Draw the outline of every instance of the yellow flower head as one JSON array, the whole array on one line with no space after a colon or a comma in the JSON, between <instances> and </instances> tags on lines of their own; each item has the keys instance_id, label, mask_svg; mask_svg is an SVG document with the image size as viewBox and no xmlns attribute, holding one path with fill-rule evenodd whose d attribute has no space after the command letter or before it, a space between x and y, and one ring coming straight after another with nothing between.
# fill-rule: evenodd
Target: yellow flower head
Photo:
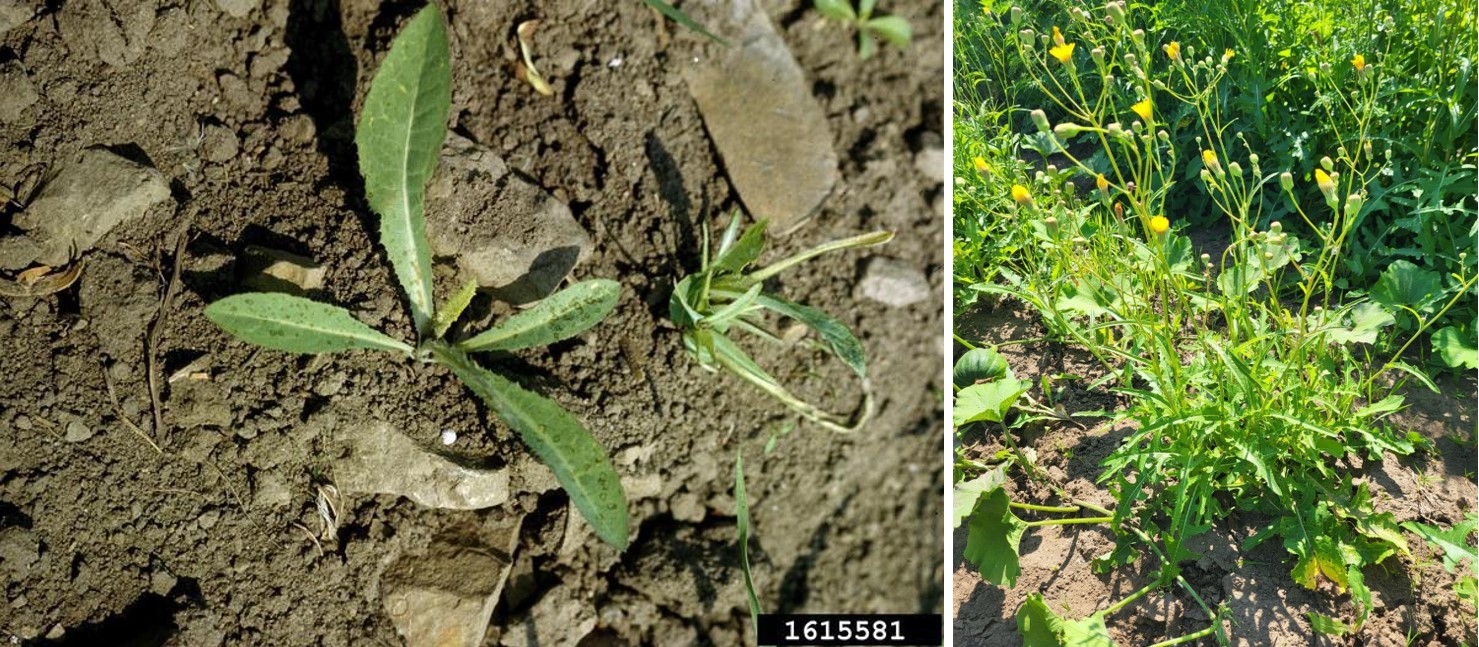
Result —
<instances>
[{"instance_id":1,"label":"yellow flower head","mask_svg":"<svg viewBox=\"0 0 1479 647\"><path fill-rule=\"evenodd\" d=\"M1152 103L1150 99L1146 99L1132 105L1132 110L1144 120L1148 122L1150 120L1152 113Z\"/></svg>"},{"instance_id":2,"label":"yellow flower head","mask_svg":"<svg viewBox=\"0 0 1479 647\"><path fill-rule=\"evenodd\" d=\"M973 158L973 163L975 168L978 173L984 174L988 171L989 167L986 161L981 157L978 156Z\"/></svg>"},{"instance_id":3,"label":"yellow flower head","mask_svg":"<svg viewBox=\"0 0 1479 647\"><path fill-rule=\"evenodd\" d=\"M1031 195L1027 188L1021 185L1013 185L1011 189L1012 198L1019 204L1025 205L1032 201Z\"/></svg>"},{"instance_id":4,"label":"yellow flower head","mask_svg":"<svg viewBox=\"0 0 1479 647\"><path fill-rule=\"evenodd\" d=\"M1322 168L1316 168L1314 172L1315 174L1316 182L1322 193L1328 193L1333 192L1336 188L1333 181L1327 173Z\"/></svg>"},{"instance_id":5,"label":"yellow flower head","mask_svg":"<svg viewBox=\"0 0 1479 647\"><path fill-rule=\"evenodd\" d=\"M1059 46L1063 46L1065 44L1065 40L1058 27L1054 25L1052 39L1055 45Z\"/></svg>"},{"instance_id":6,"label":"yellow flower head","mask_svg":"<svg viewBox=\"0 0 1479 647\"><path fill-rule=\"evenodd\" d=\"M1179 62L1181 60L1180 53L1181 48L1179 42L1174 41L1162 47L1171 60Z\"/></svg>"},{"instance_id":7,"label":"yellow flower head","mask_svg":"<svg viewBox=\"0 0 1479 647\"><path fill-rule=\"evenodd\" d=\"M1366 64L1365 61L1364 56L1360 54L1356 54L1350 61L1358 72L1363 70Z\"/></svg>"},{"instance_id":8,"label":"yellow flower head","mask_svg":"<svg viewBox=\"0 0 1479 647\"><path fill-rule=\"evenodd\" d=\"M1106 192L1109 186L1109 182L1103 174L1098 174L1096 180L1096 186L1100 192Z\"/></svg>"},{"instance_id":9,"label":"yellow flower head","mask_svg":"<svg viewBox=\"0 0 1479 647\"><path fill-rule=\"evenodd\" d=\"M1232 59L1235 55L1234 50L1230 49L1225 49L1222 59L1224 63Z\"/></svg>"},{"instance_id":10,"label":"yellow flower head","mask_svg":"<svg viewBox=\"0 0 1479 647\"><path fill-rule=\"evenodd\" d=\"M1068 64L1071 59L1073 51L1075 47L1075 43L1067 43L1069 44L1059 45L1049 49L1049 54L1064 64Z\"/></svg>"},{"instance_id":11,"label":"yellow flower head","mask_svg":"<svg viewBox=\"0 0 1479 647\"><path fill-rule=\"evenodd\" d=\"M1152 232L1157 235L1165 233L1169 228L1169 220L1163 216L1156 216L1151 219L1149 225Z\"/></svg>"},{"instance_id":12,"label":"yellow flower head","mask_svg":"<svg viewBox=\"0 0 1479 647\"><path fill-rule=\"evenodd\" d=\"M1217 164L1218 161L1215 152L1211 150L1204 150L1201 155L1205 166L1211 167Z\"/></svg>"}]
</instances>

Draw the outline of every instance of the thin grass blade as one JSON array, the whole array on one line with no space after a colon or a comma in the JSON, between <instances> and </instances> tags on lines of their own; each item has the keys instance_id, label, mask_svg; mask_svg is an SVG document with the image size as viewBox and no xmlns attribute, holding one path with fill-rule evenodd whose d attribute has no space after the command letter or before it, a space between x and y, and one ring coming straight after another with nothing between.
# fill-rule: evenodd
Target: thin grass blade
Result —
<instances>
[{"instance_id":1,"label":"thin grass blade","mask_svg":"<svg viewBox=\"0 0 1479 647\"><path fill-rule=\"evenodd\" d=\"M244 341L271 349L299 353L320 353L356 349L377 349L413 353L412 347L388 336L355 319L347 309L295 296L276 293L249 293L228 297L211 304L204 310L207 318L227 332Z\"/></svg>"},{"instance_id":2,"label":"thin grass blade","mask_svg":"<svg viewBox=\"0 0 1479 647\"><path fill-rule=\"evenodd\" d=\"M728 42L710 32L704 27L670 4L661 0L643 0L647 5L686 28L727 47L730 46Z\"/></svg>"},{"instance_id":3,"label":"thin grass blade","mask_svg":"<svg viewBox=\"0 0 1479 647\"><path fill-rule=\"evenodd\" d=\"M742 575L752 622L752 631L758 631L758 615L762 612L753 582L748 551L748 544L750 533L750 524L742 458L742 454L737 451L736 458L734 494L736 505L737 529Z\"/></svg>"},{"instance_id":4,"label":"thin grass blade","mask_svg":"<svg viewBox=\"0 0 1479 647\"><path fill-rule=\"evenodd\" d=\"M430 254L424 219L423 202L426 183L438 165L450 103L450 57L444 22L434 3L421 10L398 34L368 90L356 136L360 167L370 208L380 217L380 238L409 301L419 335L429 336L433 312Z\"/></svg>"},{"instance_id":5,"label":"thin grass blade","mask_svg":"<svg viewBox=\"0 0 1479 647\"><path fill-rule=\"evenodd\" d=\"M626 498L619 479L603 448L574 416L554 401L532 392L476 364L467 354L456 348L437 343L430 345L435 359L450 369L506 423L515 430L540 460L550 468L576 507L601 539L621 551L627 547L629 523Z\"/></svg>"},{"instance_id":6,"label":"thin grass blade","mask_svg":"<svg viewBox=\"0 0 1479 647\"><path fill-rule=\"evenodd\" d=\"M594 279L574 284L546 298L528 309L514 315L498 325L458 344L459 349L472 352L518 349L545 345L574 336L599 323L613 310L619 299L620 287L616 281L605 279Z\"/></svg>"}]
</instances>

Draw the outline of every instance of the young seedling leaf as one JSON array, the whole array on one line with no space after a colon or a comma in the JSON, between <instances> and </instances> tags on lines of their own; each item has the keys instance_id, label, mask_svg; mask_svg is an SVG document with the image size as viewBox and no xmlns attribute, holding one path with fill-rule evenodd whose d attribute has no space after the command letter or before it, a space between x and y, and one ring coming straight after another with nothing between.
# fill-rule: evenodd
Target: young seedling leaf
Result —
<instances>
[{"instance_id":1,"label":"young seedling leaf","mask_svg":"<svg viewBox=\"0 0 1479 647\"><path fill-rule=\"evenodd\" d=\"M849 0L815 0L814 5L815 9L825 17L830 19L852 23L857 20L857 15Z\"/></svg>"},{"instance_id":2,"label":"young seedling leaf","mask_svg":"<svg viewBox=\"0 0 1479 647\"><path fill-rule=\"evenodd\" d=\"M758 615L762 612L753 582L748 551L748 542L750 534L750 525L742 459L742 454L737 451L736 458L734 495L736 506L736 520L743 582L746 589L747 599L752 622L752 631L758 631Z\"/></svg>"},{"instance_id":3,"label":"young seedling leaf","mask_svg":"<svg viewBox=\"0 0 1479 647\"><path fill-rule=\"evenodd\" d=\"M1022 636L1024 647L1063 647L1064 621L1051 610L1040 593L1031 593L1019 609L1016 617L1018 632Z\"/></svg>"},{"instance_id":4,"label":"young seedling leaf","mask_svg":"<svg viewBox=\"0 0 1479 647\"><path fill-rule=\"evenodd\" d=\"M729 272L738 273L756 260L763 249L765 233L769 220L762 220L747 227L735 243L726 248L722 247L718 257L714 262L711 269L719 273Z\"/></svg>"},{"instance_id":5,"label":"young seedling leaf","mask_svg":"<svg viewBox=\"0 0 1479 647\"><path fill-rule=\"evenodd\" d=\"M867 21L864 25L865 30L872 31L897 48L903 49L909 45L912 39L912 28L907 20L900 16L893 15L873 18Z\"/></svg>"},{"instance_id":6,"label":"young seedling leaf","mask_svg":"<svg viewBox=\"0 0 1479 647\"><path fill-rule=\"evenodd\" d=\"M413 348L374 329L356 319L346 309L295 296L277 293L248 293L228 297L211 304L205 310L206 317L221 328L239 339L271 349L299 353L320 353L354 349L378 349L412 353Z\"/></svg>"},{"instance_id":7,"label":"young seedling leaf","mask_svg":"<svg viewBox=\"0 0 1479 647\"><path fill-rule=\"evenodd\" d=\"M866 357L861 344L846 326L821 310L762 293L758 298L758 302L763 306L795 320L815 330L836 356L860 377L866 377Z\"/></svg>"},{"instance_id":8,"label":"young seedling leaf","mask_svg":"<svg viewBox=\"0 0 1479 647\"><path fill-rule=\"evenodd\" d=\"M979 499L974 513L970 516L967 544L963 556L978 568L983 579L1002 586L1013 587L1017 578L1021 573L1018 550L1021 537L1026 528L1025 524L1010 511L1007 493L999 488Z\"/></svg>"},{"instance_id":9,"label":"young seedling leaf","mask_svg":"<svg viewBox=\"0 0 1479 647\"><path fill-rule=\"evenodd\" d=\"M360 166L369 205L380 218L380 239L409 301L419 335L429 335L433 311L430 255L423 210L425 184L438 165L450 103L450 75L448 43L441 14L434 3L421 10L396 36L367 93L356 136Z\"/></svg>"},{"instance_id":10,"label":"young seedling leaf","mask_svg":"<svg viewBox=\"0 0 1479 647\"><path fill-rule=\"evenodd\" d=\"M1006 415L1017 400L1030 386L1029 382L1011 379L1001 379L966 387L957 393L952 414L952 422L955 427L978 421L1003 422Z\"/></svg>"},{"instance_id":11,"label":"young seedling leaf","mask_svg":"<svg viewBox=\"0 0 1479 647\"><path fill-rule=\"evenodd\" d=\"M964 481L955 485L953 489L952 508L952 528L958 528L965 518L973 512L980 498L994 492L1002 486L1006 480L1003 467L999 467L987 471L976 478Z\"/></svg>"},{"instance_id":12,"label":"young seedling leaf","mask_svg":"<svg viewBox=\"0 0 1479 647\"><path fill-rule=\"evenodd\" d=\"M549 466L575 506L601 539L621 551L628 545L628 515L626 498L619 479L604 450L576 418L554 401L524 389L511 381L481 367L459 349L438 343L431 346L435 359L450 369L506 423L513 428L545 465Z\"/></svg>"},{"instance_id":13,"label":"young seedling leaf","mask_svg":"<svg viewBox=\"0 0 1479 647\"><path fill-rule=\"evenodd\" d=\"M612 311L619 299L620 287L616 281L605 279L594 279L576 283L544 299L533 306L510 317L498 325L457 345L460 349L471 352L518 349L546 345L579 334L600 322Z\"/></svg>"},{"instance_id":14,"label":"young seedling leaf","mask_svg":"<svg viewBox=\"0 0 1479 647\"><path fill-rule=\"evenodd\" d=\"M673 20L689 30L704 36L728 48L728 42L710 32L701 25L673 6L661 0L643 0L646 4L665 16Z\"/></svg>"},{"instance_id":15,"label":"young seedling leaf","mask_svg":"<svg viewBox=\"0 0 1479 647\"><path fill-rule=\"evenodd\" d=\"M454 293L448 297L441 307L436 310L434 317L434 337L438 339L442 338L453 323L457 321L475 296L479 286L476 280L469 280Z\"/></svg>"}]
</instances>

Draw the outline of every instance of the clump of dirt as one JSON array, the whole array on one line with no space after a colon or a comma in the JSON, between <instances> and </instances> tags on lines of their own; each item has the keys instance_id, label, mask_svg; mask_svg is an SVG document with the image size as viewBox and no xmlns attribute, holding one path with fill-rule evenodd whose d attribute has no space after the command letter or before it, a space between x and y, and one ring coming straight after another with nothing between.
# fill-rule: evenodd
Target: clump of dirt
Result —
<instances>
[{"instance_id":1,"label":"clump of dirt","mask_svg":"<svg viewBox=\"0 0 1479 647\"><path fill-rule=\"evenodd\" d=\"M632 496L635 539L623 555L596 541L528 450L443 370L364 351L311 358L261 350L226 337L201 315L205 304L242 289L236 259L251 245L309 257L326 270L316 297L350 308L365 322L409 339L412 325L376 238L353 159L353 118L375 65L415 3L320 0L221 0L182 4L91 0L57 3L21 1L26 16L0 33L0 63L21 70L35 100L6 108L0 127L0 182L14 197L0 223L4 235L40 174L84 148L99 146L164 173L175 205L119 228L86 253L79 285L54 296L0 299L0 425L8 442L0 443L0 637L59 644L97 639L144 644L389 644L399 639L383 607L381 575L401 557L425 553L445 532L495 534L521 516L518 543L484 644L527 644L534 628L563 627L544 644L737 644L747 635L748 616L739 582L731 489L735 452L744 451L757 541L752 547L760 596L769 611L938 612L942 595L939 318L943 276L940 178L915 160L939 152L943 123L941 6L900 0L888 9L912 19L915 44L860 62L843 30L818 27L808 2L769 3L768 11L808 77L830 124L841 180L809 224L779 241L776 257L837 237L883 228L900 234L882 251L836 254L782 278L778 291L833 313L856 330L868 353L880 414L865 430L845 437L802 424L778 405L730 376L708 374L688 359L665 317L672 282L698 266L699 230L740 205L681 75L681 67L712 46L633 1L593 7L581 2L445 3L453 49L453 130L499 154L513 171L567 204L594 244L574 278L614 277L624 288L615 314L589 333L546 349L491 360L492 364L571 409L610 452ZM510 499L500 508L478 511L431 510L404 499L332 494L336 439L372 423L390 424L420 445L472 466L510 471ZM805 347L754 347L757 360L808 397L845 409L856 403L856 387L836 361ZM853 296L868 255L906 259L929 277L931 299L899 309ZM541 18L536 54L556 93L545 98L516 77L515 24ZM162 429L153 429L152 356ZM456 282L444 263L438 290Z\"/></svg>"},{"instance_id":2,"label":"clump of dirt","mask_svg":"<svg viewBox=\"0 0 1479 647\"><path fill-rule=\"evenodd\" d=\"M956 645L1021 645L1014 616L1028 595L1040 591L1052 609L1064 617L1081 618L1105 608L1155 580L1155 557L1142 556L1129 566L1103 575L1092 572L1091 561L1115 548L1115 538L1108 528L1097 525L1060 525L1029 529L1020 542L1022 575L1011 589L985 582L963 554L968 534L964 525L954 533L952 612ZM1245 551L1242 544L1268 524L1268 518L1236 512L1218 522L1190 548L1201 557L1182 566L1187 580L1212 609L1226 604L1230 615L1223 627L1235 645L1303 645L1341 642L1311 631L1307 612L1348 619L1355 614L1349 596L1327 586L1315 592L1301 587L1290 577L1294 558L1275 540ZM1405 391L1410 405L1394 422L1433 441L1435 452L1359 466L1381 512L1393 512L1396 518L1445 527L1461 522L1479 500L1473 476L1476 383L1472 375L1443 381L1441 396L1420 387ZM1374 600L1371 616L1349 645L1450 645L1476 642L1473 610L1452 591L1458 574L1443 570L1441 556L1409 532L1412 557L1395 556L1365 571ZM1018 441L1036 449L1039 466L1075 497L1112 509L1116 501L1097 482L1102 462L1130 430L1080 417L1077 424L1055 421L1026 429ZM1158 590L1105 619L1115 642L1120 645L1152 644L1207 628L1211 618L1178 586ZM1123 407L1114 395L1081 388L1103 374L1097 361L1044 341L999 348L1018 378L1035 381L1044 375L1075 375L1084 379L1056 382L1065 389L1061 400L1068 413ZM984 302L957 316L958 334L975 344L1042 337L1045 332L1035 317L1006 302ZM982 459L1003 448L998 430L974 430L958 440L968 457ZM1049 505L1057 504L1051 490L1020 475L1009 484L1014 500ZM1188 644L1217 645L1210 637Z\"/></svg>"}]
</instances>

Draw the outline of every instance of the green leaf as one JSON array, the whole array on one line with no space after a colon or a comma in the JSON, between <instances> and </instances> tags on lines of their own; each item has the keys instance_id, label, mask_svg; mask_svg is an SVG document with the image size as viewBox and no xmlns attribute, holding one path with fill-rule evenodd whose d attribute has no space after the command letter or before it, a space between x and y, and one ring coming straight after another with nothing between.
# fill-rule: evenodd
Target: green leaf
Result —
<instances>
[{"instance_id":1,"label":"green leaf","mask_svg":"<svg viewBox=\"0 0 1479 647\"><path fill-rule=\"evenodd\" d=\"M1018 632L1023 637L1023 647L1062 647L1065 628L1064 621L1051 610L1040 593L1031 593L1021 606L1016 616Z\"/></svg>"},{"instance_id":2,"label":"green leaf","mask_svg":"<svg viewBox=\"0 0 1479 647\"><path fill-rule=\"evenodd\" d=\"M763 250L765 242L765 232L768 226L769 220L762 220L747 227L734 244L722 249L712 266L713 270L720 273L728 272L737 273L741 272L749 265L755 261ZM736 213L734 217L736 221L740 216Z\"/></svg>"},{"instance_id":3,"label":"green leaf","mask_svg":"<svg viewBox=\"0 0 1479 647\"><path fill-rule=\"evenodd\" d=\"M815 0L814 5L815 9L826 18L852 23L856 21L857 16L849 0Z\"/></svg>"},{"instance_id":4,"label":"green leaf","mask_svg":"<svg viewBox=\"0 0 1479 647\"><path fill-rule=\"evenodd\" d=\"M479 286L477 280L471 279L465 283L454 293L448 296L441 307L437 309L433 318L433 329L434 337L438 339L442 338L451 325L457 321L475 296Z\"/></svg>"},{"instance_id":5,"label":"green leaf","mask_svg":"<svg viewBox=\"0 0 1479 647\"><path fill-rule=\"evenodd\" d=\"M1443 560L1445 569L1451 572L1462 560L1467 559L1472 563L1479 564L1479 549L1469 543L1468 536L1474 532L1479 524L1479 518L1471 513L1465 521L1445 531L1439 528L1414 522L1403 522L1401 526L1419 536L1432 546L1444 552Z\"/></svg>"},{"instance_id":6,"label":"green leaf","mask_svg":"<svg viewBox=\"0 0 1479 647\"><path fill-rule=\"evenodd\" d=\"M1306 612L1312 629L1318 633L1336 636L1343 636L1348 635L1353 631L1352 627L1335 619L1316 612Z\"/></svg>"},{"instance_id":7,"label":"green leaf","mask_svg":"<svg viewBox=\"0 0 1479 647\"><path fill-rule=\"evenodd\" d=\"M1441 285L1441 275L1436 272L1423 269L1406 260L1396 260L1384 271L1371 291L1371 300L1395 311L1405 307L1420 312L1425 312L1442 296Z\"/></svg>"},{"instance_id":8,"label":"green leaf","mask_svg":"<svg viewBox=\"0 0 1479 647\"><path fill-rule=\"evenodd\" d=\"M1064 647L1114 647L1115 644L1111 638L1105 622L1103 612L1099 612L1081 620L1068 620L1063 625Z\"/></svg>"},{"instance_id":9,"label":"green leaf","mask_svg":"<svg viewBox=\"0 0 1479 647\"><path fill-rule=\"evenodd\" d=\"M1393 325L1396 321L1393 315L1380 305L1370 302L1365 302L1354 307L1351 311L1351 322L1348 327L1334 328L1327 333L1330 340L1336 343L1349 343L1356 342L1368 344L1375 343L1380 329Z\"/></svg>"},{"instance_id":10,"label":"green leaf","mask_svg":"<svg viewBox=\"0 0 1479 647\"><path fill-rule=\"evenodd\" d=\"M1474 341L1474 334L1465 335L1460 327L1454 326L1449 326L1439 330L1432 336L1431 340L1435 350L1443 363L1450 368L1462 368L1473 370L1479 367L1479 350Z\"/></svg>"},{"instance_id":11,"label":"green leaf","mask_svg":"<svg viewBox=\"0 0 1479 647\"><path fill-rule=\"evenodd\" d=\"M366 197L373 211L380 216L380 237L397 276L408 297L418 332L426 335L433 312L430 256L423 211L425 185L439 163L450 103L451 87L448 44L442 16L433 2L411 19L393 42L366 95L356 136L360 169L365 182Z\"/></svg>"},{"instance_id":12,"label":"green leaf","mask_svg":"<svg viewBox=\"0 0 1479 647\"><path fill-rule=\"evenodd\" d=\"M626 498L618 476L601 446L574 416L554 401L527 390L499 375L479 366L461 350L435 342L430 346L436 360L450 369L506 423L515 430L540 460L550 468L576 507L601 539L621 551L627 547L629 523Z\"/></svg>"},{"instance_id":13,"label":"green leaf","mask_svg":"<svg viewBox=\"0 0 1479 647\"><path fill-rule=\"evenodd\" d=\"M734 494L736 507L736 519L742 576L754 631L758 631L758 616L761 612L760 604L754 587L749 558L748 545L750 534L750 523L744 477L742 453L737 450L736 457Z\"/></svg>"},{"instance_id":14,"label":"green leaf","mask_svg":"<svg viewBox=\"0 0 1479 647\"><path fill-rule=\"evenodd\" d=\"M1467 601L1472 607L1479 603L1479 581L1473 576L1466 575L1461 577L1455 582L1454 587L1455 594L1462 600Z\"/></svg>"},{"instance_id":15,"label":"green leaf","mask_svg":"<svg viewBox=\"0 0 1479 647\"><path fill-rule=\"evenodd\" d=\"M673 20L688 29L704 36L724 46L729 46L728 42L710 32L701 25L673 6L661 0L643 0L646 4L665 16Z\"/></svg>"},{"instance_id":16,"label":"green leaf","mask_svg":"<svg viewBox=\"0 0 1479 647\"><path fill-rule=\"evenodd\" d=\"M866 377L866 358L862 345L846 326L823 311L767 294L760 294L757 300L761 305L800 322L815 331L837 357L860 377Z\"/></svg>"},{"instance_id":17,"label":"green leaf","mask_svg":"<svg viewBox=\"0 0 1479 647\"><path fill-rule=\"evenodd\" d=\"M518 349L546 345L578 334L601 322L614 308L620 296L620 286L616 281L605 279L594 279L576 283L542 300L531 307L510 317L494 327L458 344L459 349L471 352Z\"/></svg>"},{"instance_id":18,"label":"green leaf","mask_svg":"<svg viewBox=\"0 0 1479 647\"><path fill-rule=\"evenodd\" d=\"M953 381L955 386L965 388L977 383L1004 378L1010 379L1014 378L1006 361L994 348L976 348L965 353L957 360L953 370Z\"/></svg>"},{"instance_id":19,"label":"green leaf","mask_svg":"<svg viewBox=\"0 0 1479 647\"><path fill-rule=\"evenodd\" d=\"M910 23L902 17L891 15L871 19L864 23L864 28L877 34L892 45L901 49L906 48L912 40L912 29Z\"/></svg>"},{"instance_id":20,"label":"green leaf","mask_svg":"<svg viewBox=\"0 0 1479 647\"><path fill-rule=\"evenodd\" d=\"M959 427L965 424L978 421L1003 422L1006 415L1017 400L1030 386L1029 382L1010 379L1003 379L966 387L956 394L954 407L952 412L953 426Z\"/></svg>"},{"instance_id":21,"label":"green leaf","mask_svg":"<svg viewBox=\"0 0 1479 647\"><path fill-rule=\"evenodd\" d=\"M343 308L281 293L249 293L228 297L211 304L204 310L207 318L227 332L244 341L271 349L299 353L320 353L354 349L379 349L413 353L413 348L378 331L359 321Z\"/></svg>"},{"instance_id":22,"label":"green leaf","mask_svg":"<svg viewBox=\"0 0 1479 647\"><path fill-rule=\"evenodd\" d=\"M1012 587L1020 573L1019 542L1027 526L1010 511L1007 493L998 488L981 499L969 522L968 536L964 557L978 568L982 578L995 584Z\"/></svg>"},{"instance_id":23,"label":"green leaf","mask_svg":"<svg viewBox=\"0 0 1479 647\"><path fill-rule=\"evenodd\" d=\"M953 487L952 508L952 528L959 528L964 519L975 509L979 499L999 489L1006 481L1003 467L999 467L987 471L976 478L958 483Z\"/></svg>"}]
</instances>

